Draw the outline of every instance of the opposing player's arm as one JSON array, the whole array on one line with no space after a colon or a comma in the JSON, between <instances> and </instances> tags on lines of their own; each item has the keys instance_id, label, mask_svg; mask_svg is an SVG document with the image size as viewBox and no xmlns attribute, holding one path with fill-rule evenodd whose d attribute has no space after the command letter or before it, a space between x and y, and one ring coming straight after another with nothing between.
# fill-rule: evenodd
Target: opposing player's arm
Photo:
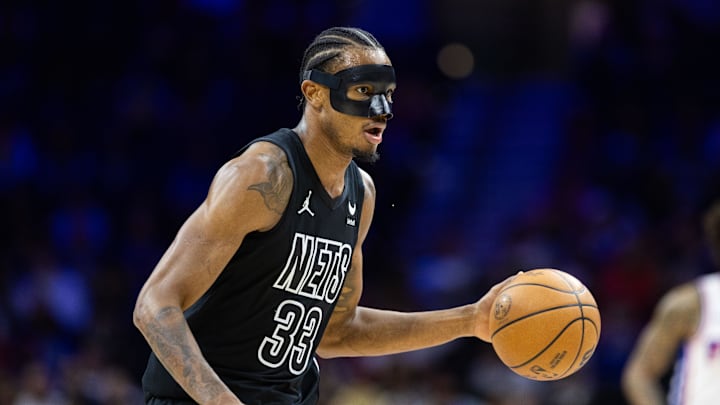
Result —
<instances>
[{"instance_id":1,"label":"opposing player's arm","mask_svg":"<svg viewBox=\"0 0 720 405\"><path fill-rule=\"evenodd\" d=\"M700 301L698 293L694 285L686 284L670 290L659 302L650 321L642 331L625 367L622 378L622 386L626 397L632 405L657 405L666 403L665 396L661 384L661 379L669 369L681 343L692 335L696 329L699 318L700 308Z\"/></svg>"},{"instance_id":2,"label":"opposing player's arm","mask_svg":"<svg viewBox=\"0 0 720 405\"><path fill-rule=\"evenodd\" d=\"M276 224L285 208L292 188L292 175L283 152L272 144L261 142L253 145L242 155L226 163L216 174L205 200L188 218L140 291L134 312L134 322L164 366L189 395L199 403L240 403L219 378L203 357L182 313L203 295L216 279L249 232L270 229Z\"/></svg>"},{"instance_id":3,"label":"opposing player's arm","mask_svg":"<svg viewBox=\"0 0 720 405\"><path fill-rule=\"evenodd\" d=\"M364 172L365 194L358 241L353 254L352 266L346 278L345 284L318 349L318 354L322 357L372 356L398 353L425 348L442 344L460 337L475 336L488 341L488 316L492 301L499 290L510 278L495 286L478 302L463 306L443 310L420 312L401 312L377 309L359 306L363 285L362 275L363 265L362 244L369 230L374 211L375 199L375 188L372 180L368 174Z\"/></svg>"}]
</instances>

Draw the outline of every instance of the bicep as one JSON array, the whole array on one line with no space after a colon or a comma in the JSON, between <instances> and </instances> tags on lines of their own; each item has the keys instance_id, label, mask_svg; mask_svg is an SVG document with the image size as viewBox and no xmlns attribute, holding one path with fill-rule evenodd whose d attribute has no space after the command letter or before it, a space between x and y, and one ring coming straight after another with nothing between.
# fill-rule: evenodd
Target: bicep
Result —
<instances>
[{"instance_id":1,"label":"bicep","mask_svg":"<svg viewBox=\"0 0 720 405\"><path fill-rule=\"evenodd\" d=\"M645 375L651 376L657 379L661 378L669 368L680 344L680 340L675 333L668 333L662 322L654 321L646 326L639 337L630 359L632 367L637 371L641 371Z\"/></svg>"},{"instance_id":2,"label":"bicep","mask_svg":"<svg viewBox=\"0 0 720 405\"><path fill-rule=\"evenodd\" d=\"M186 221L179 230L174 240L154 269L146 284L146 289L155 297L171 305L178 305L184 310L191 305L210 287L241 242L245 232L238 230L232 235L227 235L224 231L213 224L214 220L210 217L209 208L204 202Z\"/></svg>"},{"instance_id":3,"label":"bicep","mask_svg":"<svg viewBox=\"0 0 720 405\"><path fill-rule=\"evenodd\" d=\"M682 342L694 332L696 316L698 309L696 293L692 287L684 286L673 291L661 300L651 320L641 333L635 348L630 358L631 366L637 370L657 378L662 377L670 367Z\"/></svg>"},{"instance_id":4,"label":"bicep","mask_svg":"<svg viewBox=\"0 0 720 405\"><path fill-rule=\"evenodd\" d=\"M184 310L194 303L215 281L249 232L271 228L279 219L290 192L292 182L287 180L286 161L283 167L282 156L269 156L262 153L235 159L219 170L211 186L206 199L188 218L148 279L139 297L161 302L165 305L178 305Z\"/></svg>"}]
</instances>

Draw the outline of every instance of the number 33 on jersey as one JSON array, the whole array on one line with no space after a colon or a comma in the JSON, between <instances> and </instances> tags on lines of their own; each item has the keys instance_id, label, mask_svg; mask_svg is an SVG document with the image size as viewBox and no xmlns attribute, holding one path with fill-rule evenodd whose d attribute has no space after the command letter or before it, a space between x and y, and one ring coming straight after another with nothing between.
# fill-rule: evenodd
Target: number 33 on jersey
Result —
<instances>
[{"instance_id":1,"label":"number 33 on jersey","mask_svg":"<svg viewBox=\"0 0 720 405\"><path fill-rule=\"evenodd\" d=\"M276 325L272 335L264 338L257 352L259 361L266 366L273 368L285 367L295 376L303 373L314 350L315 342L324 316L330 316L323 313L320 306L312 305L313 300L319 303L333 304L337 300L346 274L349 268L353 250L350 245L327 239L296 233L292 249L284 268L272 287L297 295L306 299L287 299L281 302L275 310L274 321Z\"/></svg>"}]
</instances>

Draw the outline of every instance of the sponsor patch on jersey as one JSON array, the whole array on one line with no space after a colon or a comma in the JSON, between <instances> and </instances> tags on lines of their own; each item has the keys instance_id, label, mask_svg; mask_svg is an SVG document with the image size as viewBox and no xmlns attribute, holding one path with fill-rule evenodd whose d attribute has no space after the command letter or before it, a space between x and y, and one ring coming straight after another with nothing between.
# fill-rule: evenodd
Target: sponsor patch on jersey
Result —
<instances>
[{"instance_id":1,"label":"sponsor patch on jersey","mask_svg":"<svg viewBox=\"0 0 720 405\"><path fill-rule=\"evenodd\" d=\"M356 225L356 211L357 207L355 202L351 201L348 201L348 215L346 218L346 225L355 227Z\"/></svg>"}]
</instances>

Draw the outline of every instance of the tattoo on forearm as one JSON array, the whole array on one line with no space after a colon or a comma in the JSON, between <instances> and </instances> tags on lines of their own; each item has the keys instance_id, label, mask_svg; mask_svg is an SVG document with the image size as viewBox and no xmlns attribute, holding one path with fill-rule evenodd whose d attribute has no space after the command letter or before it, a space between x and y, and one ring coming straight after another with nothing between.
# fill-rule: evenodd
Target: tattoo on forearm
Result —
<instances>
[{"instance_id":1,"label":"tattoo on forearm","mask_svg":"<svg viewBox=\"0 0 720 405\"><path fill-rule=\"evenodd\" d=\"M180 308L174 307L167 307L160 310L147 326L146 335L148 341L163 364L168 370L190 393L194 392L210 398L217 396L224 391L224 387L220 384L209 366L205 363L196 347L191 343L189 330L186 321Z\"/></svg>"},{"instance_id":2,"label":"tattoo on forearm","mask_svg":"<svg viewBox=\"0 0 720 405\"><path fill-rule=\"evenodd\" d=\"M286 203L289 196L290 186L289 166L287 160L283 157L273 157L268 164L268 181L251 185L247 189L257 191L262 195L265 205L271 210L282 215Z\"/></svg>"}]
</instances>

